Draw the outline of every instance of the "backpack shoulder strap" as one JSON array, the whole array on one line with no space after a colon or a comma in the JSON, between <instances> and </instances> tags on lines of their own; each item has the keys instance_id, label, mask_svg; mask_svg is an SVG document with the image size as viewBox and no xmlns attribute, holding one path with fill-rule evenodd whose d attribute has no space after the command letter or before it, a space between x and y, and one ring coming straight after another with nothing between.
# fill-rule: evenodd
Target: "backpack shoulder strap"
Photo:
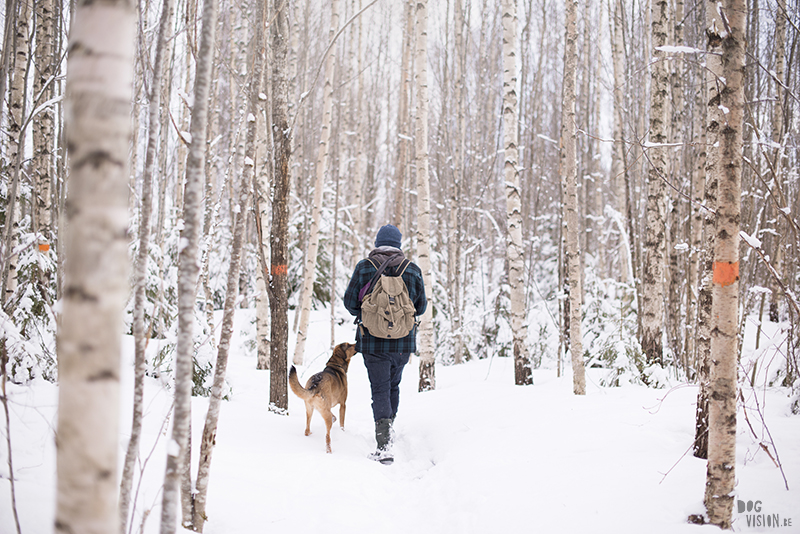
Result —
<instances>
[{"instance_id":1,"label":"backpack shoulder strap","mask_svg":"<svg viewBox=\"0 0 800 534\"><path fill-rule=\"evenodd\" d=\"M404 259L401 263L399 267L403 267L402 268L400 272L397 276L402 276L405 272L407 268L410 264L410 260L406 259Z\"/></svg>"}]
</instances>

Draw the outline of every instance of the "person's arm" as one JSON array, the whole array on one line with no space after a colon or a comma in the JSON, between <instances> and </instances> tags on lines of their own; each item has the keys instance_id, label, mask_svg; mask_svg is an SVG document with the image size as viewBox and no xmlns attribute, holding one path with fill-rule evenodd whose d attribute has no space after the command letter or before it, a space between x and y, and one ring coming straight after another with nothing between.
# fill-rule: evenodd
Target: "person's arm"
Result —
<instances>
[{"instance_id":1,"label":"person's arm","mask_svg":"<svg viewBox=\"0 0 800 534\"><path fill-rule=\"evenodd\" d=\"M421 271L417 265L413 264L416 269L410 271L411 276L409 280L407 280L407 286L409 290L409 295L413 302L415 307L417 316L421 316L425 311L427 306L427 302L424 284Z\"/></svg>"},{"instance_id":2,"label":"person's arm","mask_svg":"<svg viewBox=\"0 0 800 534\"><path fill-rule=\"evenodd\" d=\"M365 282L361 282L363 275L362 261L356 267L344 294L343 303L345 307L351 315L356 316L360 315L361 304L358 300L358 293Z\"/></svg>"}]
</instances>

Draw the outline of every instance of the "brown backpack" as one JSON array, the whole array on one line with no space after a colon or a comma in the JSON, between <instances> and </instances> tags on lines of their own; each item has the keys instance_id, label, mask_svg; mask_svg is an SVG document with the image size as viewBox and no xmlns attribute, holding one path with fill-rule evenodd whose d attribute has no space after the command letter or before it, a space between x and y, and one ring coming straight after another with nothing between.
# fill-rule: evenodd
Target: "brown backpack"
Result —
<instances>
[{"instance_id":1,"label":"brown backpack","mask_svg":"<svg viewBox=\"0 0 800 534\"><path fill-rule=\"evenodd\" d=\"M405 283L402 276L409 264L409 260L404 259L400 273L396 276L388 276L380 274L370 293L364 297L361 306L361 313L362 323L372 336L385 339L399 339L407 336L414 328L416 321L416 308L411 300Z\"/></svg>"}]
</instances>

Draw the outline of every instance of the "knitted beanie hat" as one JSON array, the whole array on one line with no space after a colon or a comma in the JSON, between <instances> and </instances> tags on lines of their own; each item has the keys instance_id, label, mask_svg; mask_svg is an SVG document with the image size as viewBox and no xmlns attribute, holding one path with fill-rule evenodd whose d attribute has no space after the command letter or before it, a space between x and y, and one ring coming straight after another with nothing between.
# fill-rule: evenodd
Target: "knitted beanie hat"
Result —
<instances>
[{"instance_id":1,"label":"knitted beanie hat","mask_svg":"<svg viewBox=\"0 0 800 534\"><path fill-rule=\"evenodd\" d=\"M386 225L381 227L377 234L375 242L375 247L389 246L401 249L401 242L402 234L394 225Z\"/></svg>"}]
</instances>

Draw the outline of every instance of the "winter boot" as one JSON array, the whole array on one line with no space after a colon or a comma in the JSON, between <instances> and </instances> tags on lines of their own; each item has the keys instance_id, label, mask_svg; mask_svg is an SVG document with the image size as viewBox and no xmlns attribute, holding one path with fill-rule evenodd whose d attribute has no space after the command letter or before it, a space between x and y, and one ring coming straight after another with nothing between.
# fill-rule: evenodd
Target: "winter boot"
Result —
<instances>
[{"instance_id":1,"label":"winter boot","mask_svg":"<svg viewBox=\"0 0 800 534\"><path fill-rule=\"evenodd\" d=\"M392 429L392 423L391 419L386 418L375 421L375 433L377 445L377 450L369 457L385 465L392 464L394 459L390 450Z\"/></svg>"}]
</instances>

